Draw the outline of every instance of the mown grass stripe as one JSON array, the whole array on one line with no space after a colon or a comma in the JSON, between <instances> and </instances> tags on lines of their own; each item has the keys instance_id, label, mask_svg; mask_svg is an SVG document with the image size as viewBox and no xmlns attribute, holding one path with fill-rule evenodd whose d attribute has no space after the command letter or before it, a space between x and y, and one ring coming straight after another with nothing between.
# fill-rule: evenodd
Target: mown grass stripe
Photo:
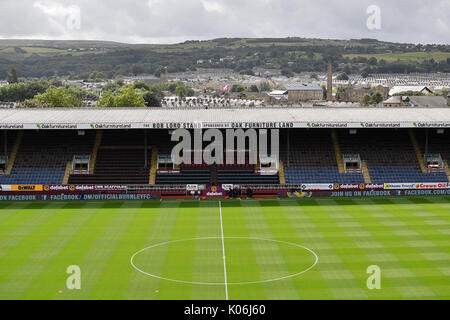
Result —
<instances>
[{"instance_id":1,"label":"mown grass stripe","mask_svg":"<svg viewBox=\"0 0 450 320\"><path fill-rule=\"evenodd\" d=\"M445 275L443 276L433 263L427 260L419 250L408 242L411 238L407 235L403 235L403 230L410 232L411 230L406 223L400 231L397 226L391 226L391 220L399 221L397 214L404 215L405 213L400 210L391 208L390 201L379 201L377 206L373 204L378 202L375 199L368 201L354 200L384 226L385 237L390 237L396 241L404 245L390 247L391 252L410 270L410 274L409 280L411 284L405 284L405 286L396 288L405 295L412 297L433 299L442 295L439 289L435 287L436 284L434 279L428 277L429 271L433 269L433 273L441 279L445 279ZM381 217L377 214L381 211L385 214Z\"/></svg>"},{"instance_id":2,"label":"mown grass stripe","mask_svg":"<svg viewBox=\"0 0 450 320\"><path fill-rule=\"evenodd\" d=\"M301 206L296 203L281 203L281 210L279 217L281 219L286 220L285 225L289 225L291 237L293 241L311 249L319 255L319 263L313 269L294 281L301 281L300 285L303 295L307 295L308 299L331 299L335 298L331 289L328 285L327 278L328 270L322 270L322 260L327 261L322 254L322 250L326 250L325 253L334 261L340 261L337 254L329 251L331 247L327 240L310 219Z\"/></svg>"},{"instance_id":3,"label":"mown grass stripe","mask_svg":"<svg viewBox=\"0 0 450 320\"><path fill-rule=\"evenodd\" d=\"M101 275L90 295L90 299L123 299L126 288L132 273L137 271L130 265L130 258L137 250L142 249L145 245L146 237L148 230L152 228L157 212L160 207L160 202L143 202L134 216L133 220L123 235L114 253L103 270Z\"/></svg>"},{"instance_id":4,"label":"mown grass stripe","mask_svg":"<svg viewBox=\"0 0 450 320\"><path fill-rule=\"evenodd\" d=\"M264 271L263 266L256 256L255 245L259 245L250 240L237 241L225 239L225 248L227 256L227 269L229 282L236 282L261 281L260 272ZM246 214L241 202L234 201L232 202L222 202L222 214L225 237L252 237L249 227ZM264 284L245 284L245 291L239 286L228 286L229 296L230 299L245 299L256 300L268 298ZM241 243L249 246L245 248L236 247ZM221 246L220 241L217 245ZM245 255L241 253L245 251Z\"/></svg>"},{"instance_id":5,"label":"mown grass stripe","mask_svg":"<svg viewBox=\"0 0 450 320\"><path fill-rule=\"evenodd\" d=\"M158 210L157 215L153 224L147 231L147 234L145 238L145 247L155 244L171 240L173 239L172 234L173 228L176 218L179 213L180 202L163 202ZM160 280L148 276L134 270L129 279L124 296L125 299L144 299L153 300L157 299L159 292L156 292L159 288L161 284ZM144 267L149 266L151 271L161 276L163 270L167 253L168 247L166 246L160 248L159 252L160 254L157 260L150 260L138 257L137 264ZM137 248L136 251L143 249L144 248Z\"/></svg>"},{"instance_id":6,"label":"mown grass stripe","mask_svg":"<svg viewBox=\"0 0 450 320\"><path fill-rule=\"evenodd\" d=\"M35 214L40 213L42 209L46 208L48 205L48 208L57 208L63 205L56 203L48 203L40 202L38 203L27 203L23 206L19 206L18 208L13 208L9 209L5 219L1 220L0 229L0 241L3 241L8 234L12 231L15 230L28 221L33 219Z\"/></svg>"},{"instance_id":7,"label":"mown grass stripe","mask_svg":"<svg viewBox=\"0 0 450 320\"><path fill-rule=\"evenodd\" d=\"M3 221L16 214L19 210L23 210L27 205L31 205L31 203L23 202L9 202L5 203L0 203L1 207L0 208L0 225L3 224Z\"/></svg>"},{"instance_id":8,"label":"mown grass stripe","mask_svg":"<svg viewBox=\"0 0 450 320\"><path fill-rule=\"evenodd\" d=\"M302 202L298 202L302 207L305 213L316 225L318 230L323 234L331 246L328 252L340 259L335 260L335 264L326 266L322 264L319 255L319 264L321 269L325 272L325 268L328 267L328 275L327 282L329 287L336 299L368 299L370 295L366 286L366 276L365 272L367 267L362 261L367 261L367 257L364 259L358 251L356 255L354 251L356 246L352 239L343 234L339 233L339 236L330 237L329 231L335 231L339 230L333 219L329 215L327 211L332 208L332 204L328 202L323 202L320 200L310 200L302 205ZM327 250L323 250L321 254L326 254ZM349 262L357 263L350 266Z\"/></svg>"},{"instance_id":9,"label":"mown grass stripe","mask_svg":"<svg viewBox=\"0 0 450 320\"><path fill-rule=\"evenodd\" d=\"M48 267L32 284L23 297L25 299L29 298L38 292L38 295L50 299L73 299L88 298L86 291L86 287L89 283L89 271L82 262L84 257L90 248L95 246L96 241L108 224L114 217L114 211L117 204L111 205L105 203L100 207L89 209L82 213L90 216L86 222L59 253L48 265ZM81 268L82 276L82 289L69 291L66 287L66 279L70 276L66 273L67 267L75 264ZM45 280L51 277L55 279L51 284ZM63 294L57 294L61 290Z\"/></svg>"},{"instance_id":10,"label":"mown grass stripe","mask_svg":"<svg viewBox=\"0 0 450 320\"><path fill-rule=\"evenodd\" d=\"M415 245L413 244L419 252L420 250L434 247L438 250L440 250L448 254L450 253L450 244L448 236L444 233L436 225L432 225L421 217L417 216L419 211L426 212L425 208L421 208L414 204L410 204L407 200L388 200L390 201L384 204L386 211L393 215L398 223L404 225L410 230L414 231L420 235L421 237ZM446 228L449 226L445 221L444 227ZM411 212L415 210L415 214Z\"/></svg>"},{"instance_id":11,"label":"mown grass stripe","mask_svg":"<svg viewBox=\"0 0 450 320\"><path fill-rule=\"evenodd\" d=\"M169 279L173 279L185 281L193 281L196 241L186 241L188 242L173 243L169 244L162 273L162 276ZM192 202L190 203L181 203L175 221L172 232L172 240L178 240L191 239L195 238L197 233L198 213L199 202ZM190 284L178 283L167 281L162 281L159 288L158 299L166 299L189 300L192 298L192 289Z\"/></svg>"},{"instance_id":12,"label":"mown grass stripe","mask_svg":"<svg viewBox=\"0 0 450 320\"><path fill-rule=\"evenodd\" d=\"M19 245L25 239L31 235L29 234L33 234L36 229L45 222L52 217L52 213L56 213L59 209L63 210L68 207L68 205L60 204L55 204L51 205L49 202L49 205L41 208L42 209L34 209L33 211L29 212L30 214L28 218L6 234L0 243L0 259L7 254L8 251ZM48 212L50 209L51 213Z\"/></svg>"},{"instance_id":13,"label":"mown grass stripe","mask_svg":"<svg viewBox=\"0 0 450 320\"><path fill-rule=\"evenodd\" d=\"M373 291L381 298L386 299L407 299L412 298L407 291L401 289L401 287L408 286L423 287L424 285L420 280L414 279L407 280L403 277L399 277L388 274L388 270L392 270L390 274L410 274L411 270L390 250L392 244L398 245L399 243L396 239L392 239L384 226L368 213L365 209L358 205L352 200L336 200L337 209L347 212L360 225L359 229L367 232L367 236L354 242L361 243L372 244L373 246L364 249L372 264L380 267L382 274L382 289ZM384 261L383 257L389 257L388 261ZM382 233L373 231L381 229Z\"/></svg>"},{"instance_id":14,"label":"mown grass stripe","mask_svg":"<svg viewBox=\"0 0 450 320\"><path fill-rule=\"evenodd\" d=\"M9 258L7 260L11 266L0 280L0 298L5 294L10 299L17 299L25 292L34 280L48 267L48 263L64 248L66 244L71 238L88 219L90 215L82 213L83 209L93 206L99 205L87 203L85 207L66 210L61 210L57 212L44 224L33 233L27 240L22 242L21 245L15 248L8 253ZM64 202L59 204L63 206Z\"/></svg>"},{"instance_id":15,"label":"mown grass stripe","mask_svg":"<svg viewBox=\"0 0 450 320\"><path fill-rule=\"evenodd\" d=\"M197 240L195 245L193 273L192 281L197 282L203 282L218 283L223 281L222 249L219 238L214 240ZM218 207L218 203L200 202L198 209L198 220L196 228L196 238L219 237L221 232L219 219L217 213ZM191 285L191 297L195 300L224 300L224 291L223 286Z\"/></svg>"},{"instance_id":16,"label":"mown grass stripe","mask_svg":"<svg viewBox=\"0 0 450 320\"><path fill-rule=\"evenodd\" d=\"M261 279L264 272L264 279L270 279L277 278L294 274L300 271L304 268L292 264L291 260L292 256L288 257L287 250L299 250L297 249L280 243L270 242L252 241L254 250L259 253L256 256ZM243 202L242 206L244 210L243 214L246 220L246 224L249 231L250 236L260 238L290 241L291 237L285 237L277 233L277 230L270 218L270 214L277 214L280 209L276 202L270 201L261 206L261 202ZM299 295L300 290L296 282L291 278L262 284L268 299L289 299L293 300L301 298ZM266 269L269 265L269 270Z\"/></svg>"}]
</instances>

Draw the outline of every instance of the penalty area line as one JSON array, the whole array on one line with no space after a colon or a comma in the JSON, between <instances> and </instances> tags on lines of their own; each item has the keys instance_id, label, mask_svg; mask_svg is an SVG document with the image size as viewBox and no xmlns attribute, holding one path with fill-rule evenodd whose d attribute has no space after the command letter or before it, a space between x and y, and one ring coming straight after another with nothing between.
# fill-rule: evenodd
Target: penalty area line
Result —
<instances>
[{"instance_id":1,"label":"penalty area line","mask_svg":"<svg viewBox=\"0 0 450 320\"><path fill-rule=\"evenodd\" d=\"M223 228L222 213L221 202L219 199L219 212L220 216L221 232L222 247L223 255L224 276L225 292L226 296L226 300L230 300L228 298L228 287L227 280L226 261L225 249L224 240L224 235Z\"/></svg>"}]
</instances>

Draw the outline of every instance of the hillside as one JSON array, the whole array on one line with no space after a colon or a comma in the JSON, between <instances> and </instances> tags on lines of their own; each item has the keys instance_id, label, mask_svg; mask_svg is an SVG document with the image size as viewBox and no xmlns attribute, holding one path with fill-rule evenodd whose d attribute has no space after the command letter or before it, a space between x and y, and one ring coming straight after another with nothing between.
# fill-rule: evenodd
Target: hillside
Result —
<instances>
[{"instance_id":1,"label":"hillside","mask_svg":"<svg viewBox=\"0 0 450 320\"><path fill-rule=\"evenodd\" d=\"M338 40L330 39L285 38L223 38L205 41L187 41L183 43L166 45L138 44L131 44L103 41L63 41L41 40L0 40L0 79L4 78L13 65L21 77L40 77L65 76L74 78L105 77L112 77L120 75L160 74L164 66L168 67L169 72L177 72L195 69L200 66L204 68L230 68L242 73L251 74L254 67L282 70L285 75L301 72L320 72L325 70L326 60L324 56L333 55L336 71L349 73L422 72L450 72L450 46L401 44L367 39Z\"/></svg>"}]
</instances>

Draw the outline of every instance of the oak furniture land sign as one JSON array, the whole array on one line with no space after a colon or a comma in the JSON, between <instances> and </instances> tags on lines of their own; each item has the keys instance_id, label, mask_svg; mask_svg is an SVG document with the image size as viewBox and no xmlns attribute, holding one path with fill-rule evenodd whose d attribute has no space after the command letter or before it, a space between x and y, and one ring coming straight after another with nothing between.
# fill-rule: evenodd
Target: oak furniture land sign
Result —
<instances>
[{"instance_id":1,"label":"oak furniture land sign","mask_svg":"<svg viewBox=\"0 0 450 320\"><path fill-rule=\"evenodd\" d=\"M450 122L354 122L260 122L256 122L252 123L246 122L200 122L177 122L121 123L88 123L66 124L57 123L35 124L28 123L26 124L0 124L1 130L63 130L96 130L100 129L104 130L131 129L281 129L298 128L321 129L339 128L344 129L348 128L353 129L377 128L381 129L394 128L450 128Z\"/></svg>"}]
</instances>

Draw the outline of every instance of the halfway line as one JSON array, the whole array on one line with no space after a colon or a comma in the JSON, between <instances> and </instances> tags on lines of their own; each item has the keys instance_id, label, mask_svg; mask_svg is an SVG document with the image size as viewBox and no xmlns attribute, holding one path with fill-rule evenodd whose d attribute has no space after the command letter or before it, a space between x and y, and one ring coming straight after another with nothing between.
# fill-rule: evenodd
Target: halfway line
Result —
<instances>
[{"instance_id":1,"label":"halfway line","mask_svg":"<svg viewBox=\"0 0 450 320\"><path fill-rule=\"evenodd\" d=\"M220 215L221 231L222 244L223 256L224 271L225 283L224 281L225 285L226 300L228 300L228 295L227 280L226 261L225 251L224 240L223 224L222 219L222 215L221 202L219 199L219 211Z\"/></svg>"}]
</instances>

